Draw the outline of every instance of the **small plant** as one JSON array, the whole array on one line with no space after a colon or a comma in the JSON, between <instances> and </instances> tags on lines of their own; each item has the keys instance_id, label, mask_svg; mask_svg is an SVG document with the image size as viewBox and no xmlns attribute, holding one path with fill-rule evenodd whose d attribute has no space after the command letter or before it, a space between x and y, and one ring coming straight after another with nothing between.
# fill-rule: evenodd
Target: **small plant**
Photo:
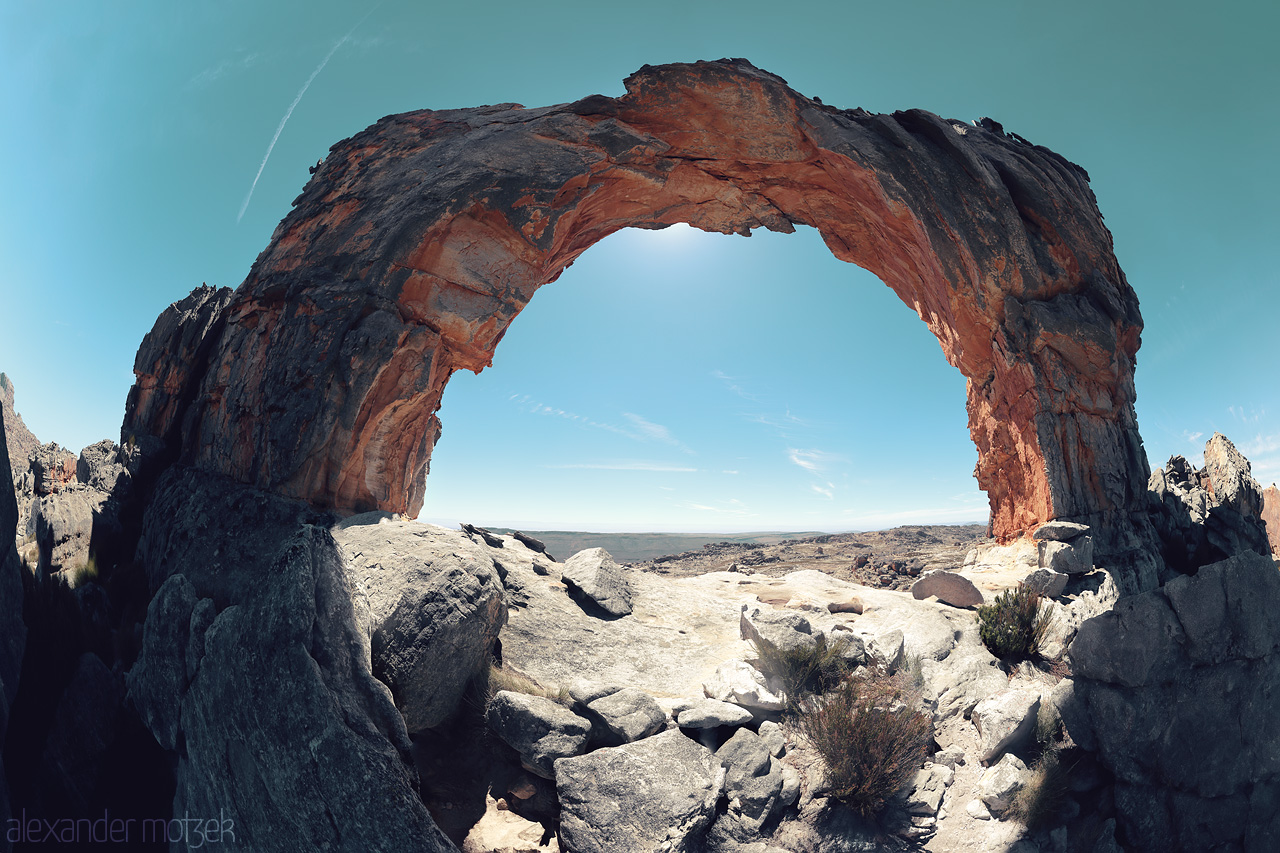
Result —
<instances>
[{"instance_id":1,"label":"small plant","mask_svg":"<svg viewBox=\"0 0 1280 853\"><path fill-rule=\"evenodd\" d=\"M883 810L885 804L911 780L925 757L932 738L932 726L929 718L917 709L917 695L906 686L905 680L874 671L864 676L847 678L827 694L809 699L801 706L799 727L812 743L825 764L832 795L865 817L873 817Z\"/></svg>"},{"instance_id":2,"label":"small plant","mask_svg":"<svg viewBox=\"0 0 1280 853\"><path fill-rule=\"evenodd\" d=\"M799 646L781 649L766 640L752 640L761 670L780 679L789 708L794 714L804 696L822 693L838 684L849 675L851 668L847 658L849 641L840 638L829 643L819 639L815 646Z\"/></svg>"},{"instance_id":3,"label":"small plant","mask_svg":"<svg viewBox=\"0 0 1280 853\"><path fill-rule=\"evenodd\" d=\"M923 689L924 683L923 662L924 658L922 654L917 653L908 655L908 667L907 669L912 687L918 691Z\"/></svg>"},{"instance_id":4,"label":"small plant","mask_svg":"<svg viewBox=\"0 0 1280 853\"><path fill-rule=\"evenodd\" d=\"M1036 830L1050 825L1059 817L1070 790L1068 770L1060 760L1060 744L1053 742L1033 765L1031 778L1015 795L1007 816L1023 823L1029 830Z\"/></svg>"},{"instance_id":5,"label":"small plant","mask_svg":"<svg viewBox=\"0 0 1280 853\"><path fill-rule=\"evenodd\" d=\"M1016 588L1001 593L991 605L980 606L977 611L980 638L984 644L996 657L1010 661L1024 660L1038 656L1052 620L1052 611L1044 605L1042 595L1022 583Z\"/></svg>"},{"instance_id":6,"label":"small plant","mask_svg":"<svg viewBox=\"0 0 1280 853\"><path fill-rule=\"evenodd\" d=\"M99 571L95 556L90 554L85 564L76 567L71 570L69 579L71 588L75 589L97 579L99 575Z\"/></svg>"},{"instance_id":7,"label":"small plant","mask_svg":"<svg viewBox=\"0 0 1280 853\"><path fill-rule=\"evenodd\" d=\"M1056 707L1050 702L1042 699L1037 714L1037 722L1035 736L1038 745L1043 753L1055 748L1062 741L1063 730L1063 724Z\"/></svg>"}]
</instances>

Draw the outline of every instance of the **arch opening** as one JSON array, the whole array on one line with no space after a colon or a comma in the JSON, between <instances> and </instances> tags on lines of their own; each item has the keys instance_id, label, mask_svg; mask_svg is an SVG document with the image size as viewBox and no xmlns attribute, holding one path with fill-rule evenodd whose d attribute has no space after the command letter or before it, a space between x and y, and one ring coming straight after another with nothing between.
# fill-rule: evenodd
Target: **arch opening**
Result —
<instances>
[{"instance_id":1,"label":"arch opening","mask_svg":"<svg viewBox=\"0 0 1280 853\"><path fill-rule=\"evenodd\" d=\"M454 376L443 396L441 440L434 449L421 519L539 530L726 532L761 530L828 531L883 528L905 523L986 523L987 503L971 477L976 455L967 432L964 379L940 357L937 343L920 322L874 275L832 257L816 231L800 225L793 236L758 232L749 240L674 226L661 232L624 229L592 247L556 283L539 291L498 346L491 369Z\"/></svg>"},{"instance_id":2,"label":"arch opening","mask_svg":"<svg viewBox=\"0 0 1280 853\"><path fill-rule=\"evenodd\" d=\"M421 506L443 389L455 370L485 368L510 323L534 295L593 244L624 227L651 228L680 222L723 234L813 226L836 258L871 270L927 323L948 359L966 377L969 430L978 452L977 480L989 497L993 534L1007 540L1055 517L1098 526L1100 555L1143 548L1146 465L1133 410L1133 366L1142 326L1136 298L1117 262L1084 170L993 125L972 126L917 110L881 115L821 105L741 59L643 68L626 80L627 94L531 110L512 104L391 116L332 148L238 291L209 309L212 336L195 357L179 364L141 362L124 429L171 438L185 462L341 513L378 509L415 514Z\"/></svg>"}]
</instances>

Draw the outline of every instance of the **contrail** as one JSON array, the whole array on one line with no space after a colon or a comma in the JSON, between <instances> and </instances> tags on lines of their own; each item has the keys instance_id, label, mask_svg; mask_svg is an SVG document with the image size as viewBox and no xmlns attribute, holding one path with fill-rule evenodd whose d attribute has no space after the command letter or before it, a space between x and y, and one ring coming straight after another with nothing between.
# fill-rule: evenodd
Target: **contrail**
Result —
<instances>
[{"instance_id":1,"label":"contrail","mask_svg":"<svg viewBox=\"0 0 1280 853\"><path fill-rule=\"evenodd\" d=\"M271 140L258 170L237 216L238 225L246 211L257 183L278 140L287 122L311 84L341 46L345 43L373 12L383 4L379 3L368 12L336 43L307 79L290 105L280 122Z\"/></svg>"}]
</instances>

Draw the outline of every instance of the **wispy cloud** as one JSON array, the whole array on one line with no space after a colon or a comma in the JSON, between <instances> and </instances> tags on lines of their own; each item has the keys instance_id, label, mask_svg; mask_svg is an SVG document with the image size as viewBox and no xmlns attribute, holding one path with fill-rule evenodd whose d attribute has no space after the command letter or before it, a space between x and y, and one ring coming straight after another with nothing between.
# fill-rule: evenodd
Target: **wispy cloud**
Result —
<instances>
[{"instance_id":1,"label":"wispy cloud","mask_svg":"<svg viewBox=\"0 0 1280 853\"><path fill-rule=\"evenodd\" d=\"M1205 434L1200 431L1192 432L1189 430L1184 430L1182 434L1184 439L1189 443L1195 443Z\"/></svg>"},{"instance_id":2,"label":"wispy cloud","mask_svg":"<svg viewBox=\"0 0 1280 853\"><path fill-rule=\"evenodd\" d=\"M311 84L337 51L349 40L356 30L381 4L381 2L362 17L332 48L307 79L290 105L281 120L270 142L237 217L237 224L241 221L247 209L253 193L270 156L287 122L305 94Z\"/></svg>"},{"instance_id":3,"label":"wispy cloud","mask_svg":"<svg viewBox=\"0 0 1280 853\"><path fill-rule=\"evenodd\" d=\"M739 384L737 379L724 373L723 371L717 369L711 372L712 376L723 383L727 388L731 392L743 399L751 402L758 403L763 402L760 398L754 394L747 391Z\"/></svg>"},{"instance_id":4,"label":"wispy cloud","mask_svg":"<svg viewBox=\"0 0 1280 853\"><path fill-rule=\"evenodd\" d=\"M640 461L622 461L618 462L588 463L546 464L541 467L556 469L581 469L629 471L669 472L690 473L698 472L697 468L673 465L667 463Z\"/></svg>"},{"instance_id":5,"label":"wispy cloud","mask_svg":"<svg viewBox=\"0 0 1280 853\"><path fill-rule=\"evenodd\" d=\"M834 497L835 485L829 482L824 486L817 484L812 484L810 489L830 500Z\"/></svg>"},{"instance_id":6,"label":"wispy cloud","mask_svg":"<svg viewBox=\"0 0 1280 853\"><path fill-rule=\"evenodd\" d=\"M1247 410L1244 406L1231 406L1227 408L1235 420L1248 424L1257 423L1266 415L1265 409L1256 409L1250 406Z\"/></svg>"},{"instance_id":7,"label":"wispy cloud","mask_svg":"<svg viewBox=\"0 0 1280 853\"><path fill-rule=\"evenodd\" d=\"M849 461L844 456L818 450L808 449L788 448L786 452L788 459L794 464L811 473L823 473L834 464Z\"/></svg>"},{"instance_id":8,"label":"wispy cloud","mask_svg":"<svg viewBox=\"0 0 1280 853\"><path fill-rule=\"evenodd\" d=\"M752 517L756 516L745 503L736 499L718 502L714 505L691 502L684 502L676 504L677 508L701 512L706 512L739 517Z\"/></svg>"},{"instance_id":9,"label":"wispy cloud","mask_svg":"<svg viewBox=\"0 0 1280 853\"><path fill-rule=\"evenodd\" d=\"M630 422L635 431L643 440L656 442L669 445L677 448L688 454L694 454L691 449L675 437L667 427L647 420L641 416L633 413L623 413L625 418Z\"/></svg>"},{"instance_id":10,"label":"wispy cloud","mask_svg":"<svg viewBox=\"0 0 1280 853\"><path fill-rule=\"evenodd\" d=\"M537 401L528 395L512 394L508 399L529 413L560 418L586 427L607 431L641 443L656 443L673 447L689 455L696 455L694 451L676 437L668 427L652 422L641 416L633 413L622 413L628 424L622 425L598 420Z\"/></svg>"},{"instance_id":11,"label":"wispy cloud","mask_svg":"<svg viewBox=\"0 0 1280 853\"><path fill-rule=\"evenodd\" d=\"M187 84L189 88L203 88L211 85L224 77L237 72L246 70L257 64L262 58L261 54L255 53L248 53L225 59L213 66L202 71L189 80Z\"/></svg>"}]
</instances>

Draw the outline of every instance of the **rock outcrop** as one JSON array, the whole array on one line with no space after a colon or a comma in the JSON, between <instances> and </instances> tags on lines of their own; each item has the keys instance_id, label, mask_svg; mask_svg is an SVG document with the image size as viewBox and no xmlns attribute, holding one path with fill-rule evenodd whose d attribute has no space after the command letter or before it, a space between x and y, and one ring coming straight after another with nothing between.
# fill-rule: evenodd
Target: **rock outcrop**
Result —
<instances>
[{"instance_id":1,"label":"rock outcrop","mask_svg":"<svg viewBox=\"0 0 1280 853\"><path fill-rule=\"evenodd\" d=\"M19 477L27 471L30 455L40 447L40 443L36 436L28 429L15 407L15 388L9 377L4 373L0 373L0 410L2 410L9 469L11 473L11 479Z\"/></svg>"},{"instance_id":2,"label":"rock outcrop","mask_svg":"<svg viewBox=\"0 0 1280 853\"><path fill-rule=\"evenodd\" d=\"M4 390L6 406L0 409L0 487L0 528L0 743L4 742L8 727L9 713L18 689L26 637L26 629L23 619L24 594L19 557L14 544L18 510L10 464L10 455L7 443L12 387L0 373L0 390ZM10 815L10 798L3 759L0 755L0 821L8 828ZM7 837L0 841L0 850L10 850L10 843Z\"/></svg>"},{"instance_id":3,"label":"rock outcrop","mask_svg":"<svg viewBox=\"0 0 1280 853\"><path fill-rule=\"evenodd\" d=\"M1216 432L1205 447L1206 468L1197 470L1182 456L1172 456L1165 467L1151 472L1148 484L1148 500L1164 560L1169 569L1177 573L1192 573L1202 566L1248 550L1267 555L1273 549L1264 520L1265 502L1262 489L1252 477L1249 463L1226 437Z\"/></svg>"},{"instance_id":4,"label":"rock outcrop","mask_svg":"<svg viewBox=\"0 0 1280 853\"><path fill-rule=\"evenodd\" d=\"M1280 555L1280 490L1274 483L1263 491L1263 509L1261 517L1266 527L1268 539L1273 554Z\"/></svg>"},{"instance_id":5,"label":"rock outcrop","mask_svg":"<svg viewBox=\"0 0 1280 853\"><path fill-rule=\"evenodd\" d=\"M536 293L596 241L623 227L659 228L678 222L725 234L815 226L837 257L872 270L915 310L939 340L946 358L968 378L970 431L980 454L975 476L990 497L992 531L1007 540L1055 517L1086 521L1108 535L1096 545L1109 559L1136 559L1151 535L1141 509L1146 463L1134 416L1133 367L1142 324L1137 299L1120 269L1084 170L988 121L973 125L913 110L883 116L825 106L740 59L643 68L626 80L627 94L531 110L513 104L393 115L332 148L235 294L204 288L168 310L139 351L124 433L162 437L190 465L343 514L377 509L414 514L421 505L428 461L441 427L436 413L451 373L486 368L508 325ZM1155 585L1149 566L1133 568L1143 589Z\"/></svg>"},{"instance_id":6,"label":"rock outcrop","mask_svg":"<svg viewBox=\"0 0 1280 853\"><path fill-rule=\"evenodd\" d=\"M1076 677L1073 693L1088 711L1062 715L1075 742L1095 744L1102 762L1117 777L1115 796L1119 827L1128 844L1142 850L1269 849L1280 836L1280 811L1276 807L1276 792L1280 790L1280 732L1274 702L1280 683L1280 576L1270 557L1248 552L1200 568L1196 575L1177 577L1160 589L1121 599L1113 609L1083 623L1069 653Z\"/></svg>"},{"instance_id":7,"label":"rock outcrop","mask_svg":"<svg viewBox=\"0 0 1280 853\"><path fill-rule=\"evenodd\" d=\"M332 519L312 513L306 506L189 469L174 468L160 480L146 517L137 555L157 592L145 623L142 656L129 675L130 699L163 747L177 752L175 808L193 815L220 815L234 823L236 843L246 849L349 849L445 851L456 849L436 826L419 797L408 733L388 688L373 676L367 610L362 616L355 582L329 529Z\"/></svg>"},{"instance_id":8,"label":"rock outcrop","mask_svg":"<svg viewBox=\"0 0 1280 853\"><path fill-rule=\"evenodd\" d=\"M390 688L410 733L441 724L454 712L469 682L489 665L490 654L508 615L498 567L487 549L434 527L385 518L382 514L369 514L346 519L332 530L356 587L358 608L368 613L374 675Z\"/></svg>"}]
</instances>

